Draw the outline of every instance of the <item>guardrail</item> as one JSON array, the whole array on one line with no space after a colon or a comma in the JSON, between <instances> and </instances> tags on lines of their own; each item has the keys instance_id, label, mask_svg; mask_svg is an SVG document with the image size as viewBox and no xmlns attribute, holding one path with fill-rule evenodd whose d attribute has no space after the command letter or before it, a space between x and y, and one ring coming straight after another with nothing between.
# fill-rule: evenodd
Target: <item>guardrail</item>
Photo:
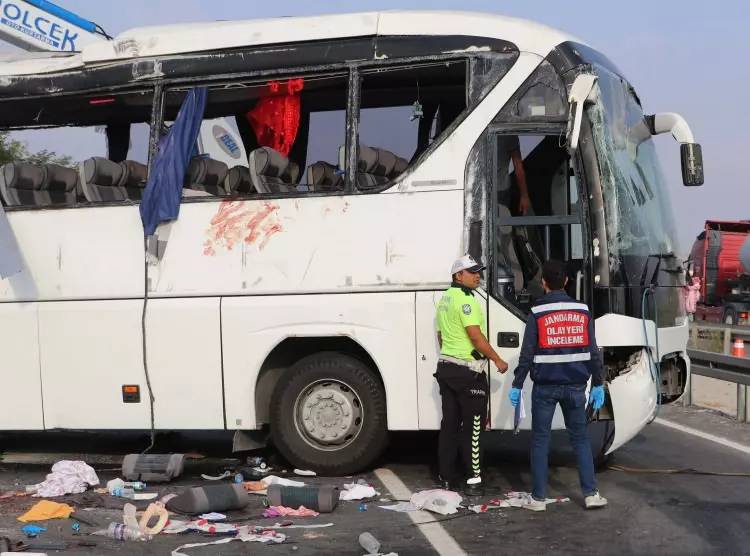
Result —
<instances>
[{"instance_id":1,"label":"guardrail","mask_svg":"<svg viewBox=\"0 0 750 556\"><path fill-rule=\"evenodd\" d=\"M701 350L688 350L688 355L691 360L691 374L722 380L736 384L737 388L737 420L741 422L747 422L747 388L750 383L750 359ZM692 385L690 385L683 396L683 404L689 406L692 402Z\"/></svg>"},{"instance_id":2,"label":"guardrail","mask_svg":"<svg viewBox=\"0 0 750 556\"><path fill-rule=\"evenodd\" d=\"M750 326L728 326L725 324L700 321L694 321L691 326L690 331L691 344L695 347L700 339L701 331L703 330L715 333L721 334L723 338L723 354L731 354L732 340L733 337L742 337L744 340L750 338Z\"/></svg>"}]
</instances>

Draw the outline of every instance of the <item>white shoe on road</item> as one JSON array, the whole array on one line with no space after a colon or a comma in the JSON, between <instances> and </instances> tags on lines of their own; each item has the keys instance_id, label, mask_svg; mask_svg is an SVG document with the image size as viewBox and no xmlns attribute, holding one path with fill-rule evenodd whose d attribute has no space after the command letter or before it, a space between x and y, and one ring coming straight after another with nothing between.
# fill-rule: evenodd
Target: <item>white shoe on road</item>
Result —
<instances>
[{"instance_id":1,"label":"white shoe on road","mask_svg":"<svg viewBox=\"0 0 750 556\"><path fill-rule=\"evenodd\" d=\"M607 499L603 497L597 492L592 495L585 497L585 505L586 509L594 509L603 507L607 505Z\"/></svg>"},{"instance_id":2,"label":"white shoe on road","mask_svg":"<svg viewBox=\"0 0 750 556\"><path fill-rule=\"evenodd\" d=\"M530 496L522 506L522 508L532 511L538 512L546 510L546 502L537 500Z\"/></svg>"}]
</instances>

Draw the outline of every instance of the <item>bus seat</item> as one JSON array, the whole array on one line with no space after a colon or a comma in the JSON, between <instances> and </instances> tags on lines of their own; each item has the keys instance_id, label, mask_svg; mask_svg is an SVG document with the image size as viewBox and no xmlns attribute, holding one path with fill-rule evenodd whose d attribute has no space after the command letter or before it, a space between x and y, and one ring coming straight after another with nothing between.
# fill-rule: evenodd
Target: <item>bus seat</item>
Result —
<instances>
[{"instance_id":1,"label":"bus seat","mask_svg":"<svg viewBox=\"0 0 750 556\"><path fill-rule=\"evenodd\" d=\"M44 168L29 163L19 162L12 162L3 165L0 175L0 192L6 206L34 206L41 205L41 198L38 193L44 184L46 172Z\"/></svg>"},{"instance_id":2,"label":"bus seat","mask_svg":"<svg viewBox=\"0 0 750 556\"><path fill-rule=\"evenodd\" d=\"M190 162L186 172L184 184L185 188L205 192L215 196L222 196L226 194L224 185L228 172L228 167L224 162L204 157L194 157Z\"/></svg>"},{"instance_id":3,"label":"bus seat","mask_svg":"<svg viewBox=\"0 0 750 556\"><path fill-rule=\"evenodd\" d=\"M252 183L258 193L285 193L296 192L296 183L299 176L299 169L298 165L273 149L266 147L261 147L252 151L248 158Z\"/></svg>"},{"instance_id":4,"label":"bus seat","mask_svg":"<svg viewBox=\"0 0 750 556\"><path fill-rule=\"evenodd\" d=\"M110 202L123 201L128 199L127 193L121 185L126 169L123 165L102 157L91 157L80 164L80 181L84 196L88 202Z\"/></svg>"},{"instance_id":5,"label":"bus seat","mask_svg":"<svg viewBox=\"0 0 750 556\"><path fill-rule=\"evenodd\" d=\"M340 191L344 189L344 183L343 176L335 165L322 161L320 161L310 165L307 169L307 181L311 191L317 192Z\"/></svg>"},{"instance_id":6,"label":"bus seat","mask_svg":"<svg viewBox=\"0 0 750 556\"><path fill-rule=\"evenodd\" d=\"M505 267L503 271L511 273L513 277L514 287L516 292L521 292L524 287L524 276L520 261L516 252L516 245L514 241L513 226L506 225L502 225L498 227L497 241L498 245L499 263ZM503 205L499 205L499 216L500 220L506 219L511 217L511 213L507 207Z\"/></svg>"},{"instance_id":7,"label":"bus seat","mask_svg":"<svg viewBox=\"0 0 750 556\"><path fill-rule=\"evenodd\" d=\"M248 168L244 166L233 166L228 172L224 184L224 189L228 195L245 195L257 193L251 180L250 172Z\"/></svg>"},{"instance_id":8,"label":"bus seat","mask_svg":"<svg viewBox=\"0 0 750 556\"><path fill-rule=\"evenodd\" d=\"M387 183L399 176L408 166L408 161L387 150L360 145L357 173L357 184L359 189L371 189Z\"/></svg>"},{"instance_id":9,"label":"bus seat","mask_svg":"<svg viewBox=\"0 0 750 556\"><path fill-rule=\"evenodd\" d=\"M74 205L77 201L77 195L80 185L78 172L73 169L54 164L46 164L44 167L46 174L46 178L42 186L41 194L44 198L44 203L54 205Z\"/></svg>"},{"instance_id":10,"label":"bus seat","mask_svg":"<svg viewBox=\"0 0 750 556\"><path fill-rule=\"evenodd\" d=\"M124 187L128 199L135 200L141 200L148 180L148 167L144 164L136 161L126 160L120 163L124 171L123 177L121 179L121 187Z\"/></svg>"}]
</instances>

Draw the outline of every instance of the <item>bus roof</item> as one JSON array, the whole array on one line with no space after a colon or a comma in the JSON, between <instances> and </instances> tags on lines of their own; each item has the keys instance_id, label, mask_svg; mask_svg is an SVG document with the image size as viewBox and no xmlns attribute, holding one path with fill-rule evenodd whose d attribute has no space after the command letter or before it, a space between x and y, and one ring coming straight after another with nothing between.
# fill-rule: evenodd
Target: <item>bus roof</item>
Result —
<instances>
[{"instance_id":1,"label":"bus roof","mask_svg":"<svg viewBox=\"0 0 750 556\"><path fill-rule=\"evenodd\" d=\"M38 56L5 58L0 65L0 76L15 76L66 71L76 68L121 60L183 54L255 46L372 36L422 36L460 35L502 39L514 43L519 50L545 56L557 45L566 41L578 41L575 37L544 25L526 20L485 13L441 11L386 11L346 14L233 21L223 21L134 28L122 33L112 40L87 45L82 52L65 56Z\"/></svg>"}]
</instances>

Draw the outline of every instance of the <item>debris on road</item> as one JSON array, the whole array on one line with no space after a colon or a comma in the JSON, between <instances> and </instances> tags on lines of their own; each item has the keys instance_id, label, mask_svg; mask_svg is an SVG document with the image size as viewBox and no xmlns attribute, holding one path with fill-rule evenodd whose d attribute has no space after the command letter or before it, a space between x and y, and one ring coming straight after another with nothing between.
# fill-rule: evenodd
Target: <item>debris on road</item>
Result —
<instances>
[{"instance_id":1,"label":"debris on road","mask_svg":"<svg viewBox=\"0 0 750 556\"><path fill-rule=\"evenodd\" d=\"M277 532L273 530L256 527L243 526L238 529L237 536L227 537L214 541L203 543L191 543L182 545L172 551L170 556L188 556L183 550L190 548L194 548L207 546L224 544L235 541L270 543L276 544L283 543L286 539L286 535Z\"/></svg>"},{"instance_id":2,"label":"debris on road","mask_svg":"<svg viewBox=\"0 0 750 556\"><path fill-rule=\"evenodd\" d=\"M432 489L414 493L411 497L410 502L418 509L422 509L443 515L448 515L457 513L459 505L461 504L462 498L458 493L452 491L441 489Z\"/></svg>"},{"instance_id":3,"label":"debris on road","mask_svg":"<svg viewBox=\"0 0 750 556\"><path fill-rule=\"evenodd\" d=\"M201 474L201 478L205 480L212 481L217 481L225 479L231 477L232 475L231 471L226 470L222 474L214 476L205 474Z\"/></svg>"},{"instance_id":4,"label":"debris on road","mask_svg":"<svg viewBox=\"0 0 750 556\"><path fill-rule=\"evenodd\" d=\"M489 500L486 504L480 504L469 506L468 509L475 513L484 513L490 510L506 508L520 508L532 498L530 493L524 492L510 492L505 495L505 498L498 498ZM557 497L555 498L546 498L546 504L570 502L570 498L566 497Z\"/></svg>"},{"instance_id":5,"label":"debris on road","mask_svg":"<svg viewBox=\"0 0 750 556\"><path fill-rule=\"evenodd\" d=\"M365 551L367 555L372 555L379 554L381 544L370 532L366 531L359 535L358 541L360 545Z\"/></svg>"},{"instance_id":6,"label":"debris on road","mask_svg":"<svg viewBox=\"0 0 750 556\"><path fill-rule=\"evenodd\" d=\"M309 509L302 505L301 505L296 509L283 506L271 506L265 509L263 513L263 517L267 518L292 516L293 517L316 517L321 514L319 512Z\"/></svg>"},{"instance_id":7,"label":"debris on road","mask_svg":"<svg viewBox=\"0 0 750 556\"><path fill-rule=\"evenodd\" d=\"M195 515L215 511L220 512L230 510L236 510L244 508L249 504L250 500L242 485L232 484L214 484L201 487L194 487L184 491L166 503L167 510L189 515Z\"/></svg>"},{"instance_id":8,"label":"debris on road","mask_svg":"<svg viewBox=\"0 0 750 556\"><path fill-rule=\"evenodd\" d=\"M130 527L122 523L110 523L107 529L102 529L91 534L93 535L106 537L112 539L123 541L151 541L152 536L146 533L139 528L135 527Z\"/></svg>"},{"instance_id":9,"label":"debris on road","mask_svg":"<svg viewBox=\"0 0 750 556\"><path fill-rule=\"evenodd\" d=\"M310 470L295 469L293 471L294 474L300 476L317 476L317 472Z\"/></svg>"},{"instance_id":10,"label":"debris on road","mask_svg":"<svg viewBox=\"0 0 750 556\"><path fill-rule=\"evenodd\" d=\"M348 483L344 485L344 489L340 493L340 500L346 501L359 500L373 498L380 495L372 486L359 483Z\"/></svg>"},{"instance_id":11,"label":"debris on road","mask_svg":"<svg viewBox=\"0 0 750 556\"><path fill-rule=\"evenodd\" d=\"M25 513L16 519L25 523L55 519L67 519L74 512L74 508L68 505L47 500L43 500L38 502Z\"/></svg>"},{"instance_id":12,"label":"debris on road","mask_svg":"<svg viewBox=\"0 0 750 556\"><path fill-rule=\"evenodd\" d=\"M410 502L400 502L395 504L386 506L378 506L382 509L398 512L409 512L418 511L418 509L415 505Z\"/></svg>"},{"instance_id":13,"label":"debris on road","mask_svg":"<svg viewBox=\"0 0 750 556\"><path fill-rule=\"evenodd\" d=\"M204 519L208 521L219 521L226 520L227 516L224 514L216 512L209 512L211 513L206 513L199 516L199 518Z\"/></svg>"},{"instance_id":14,"label":"debris on road","mask_svg":"<svg viewBox=\"0 0 750 556\"><path fill-rule=\"evenodd\" d=\"M336 507L339 500L339 492L336 486L330 485L295 487L291 487L275 484L268 486L268 498L271 505L276 506L297 507L303 505L320 512L325 513L331 513Z\"/></svg>"},{"instance_id":15,"label":"debris on road","mask_svg":"<svg viewBox=\"0 0 750 556\"><path fill-rule=\"evenodd\" d=\"M20 529L28 538L33 538L37 536L41 533L47 531L46 528L35 525L26 525Z\"/></svg>"},{"instance_id":16,"label":"debris on road","mask_svg":"<svg viewBox=\"0 0 750 556\"><path fill-rule=\"evenodd\" d=\"M184 467L184 461L187 455L183 454L128 454L123 458L122 467L122 475L127 479L132 481L136 480L150 482L169 482L178 477L183 473Z\"/></svg>"},{"instance_id":17,"label":"debris on road","mask_svg":"<svg viewBox=\"0 0 750 556\"><path fill-rule=\"evenodd\" d=\"M259 481L248 481L242 484L245 490L254 494L267 495L267 489L270 485L274 484L291 487L302 487L306 486L304 482L296 481L279 477L274 475L265 477Z\"/></svg>"},{"instance_id":18,"label":"debris on road","mask_svg":"<svg viewBox=\"0 0 750 556\"><path fill-rule=\"evenodd\" d=\"M54 464L51 469L51 473L47 475L46 480L41 483L27 486L26 491L36 497L54 497L85 492L91 486L99 485L99 479L94 469L82 461L73 461L63 460Z\"/></svg>"}]
</instances>

